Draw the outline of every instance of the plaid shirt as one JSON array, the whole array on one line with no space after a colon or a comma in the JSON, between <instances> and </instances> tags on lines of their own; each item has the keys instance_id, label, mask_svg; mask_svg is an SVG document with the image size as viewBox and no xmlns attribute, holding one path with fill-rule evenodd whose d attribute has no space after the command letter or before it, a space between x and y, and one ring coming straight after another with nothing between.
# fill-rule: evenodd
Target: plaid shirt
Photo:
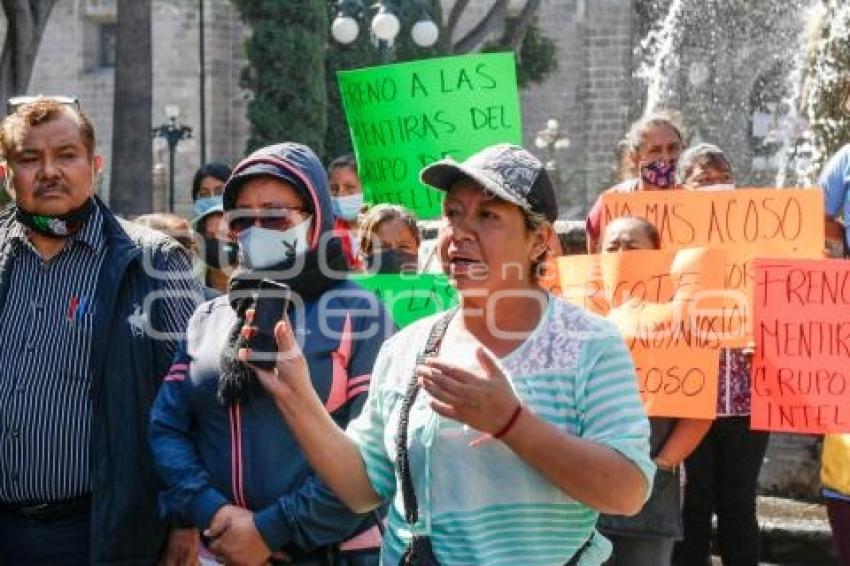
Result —
<instances>
[{"instance_id":1,"label":"plaid shirt","mask_svg":"<svg viewBox=\"0 0 850 566\"><path fill-rule=\"evenodd\" d=\"M736 348L737 349L722 349L720 357L717 411L717 416L742 416L749 415L751 410L750 395L751 356Z\"/></svg>"}]
</instances>

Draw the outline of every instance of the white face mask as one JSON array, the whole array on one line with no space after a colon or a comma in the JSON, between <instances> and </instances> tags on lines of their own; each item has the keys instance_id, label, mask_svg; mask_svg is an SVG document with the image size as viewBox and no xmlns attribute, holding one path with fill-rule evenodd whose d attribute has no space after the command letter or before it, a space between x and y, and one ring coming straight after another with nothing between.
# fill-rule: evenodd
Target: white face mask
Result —
<instances>
[{"instance_id":1,"label":"white face mask","mask_svg":"<svg viewBox=\"0 0 850 566\"><path fill-rule=\"evenodd\" d=\"M307 218L300 223L284 231L275 230L254 226L242 231L238 236L238 242L241 252L246 258L250 267L257 269L263 269L280 264L290 257L295 258L307 252L309 248L308 236L313 216Z\"/></svg>"},{"instance_id":2,"label":"white face mask","mask_svg":"<svg viewBox=\"0 0 850 566\"><path fill-rule=\"evenodd\" d=\"M714 185L709 185L697 187L696 190L700 191L709 192L715 192L722 191L735 190L736 186L733 184L712 184Z\"/></svg>"}]
</instances>

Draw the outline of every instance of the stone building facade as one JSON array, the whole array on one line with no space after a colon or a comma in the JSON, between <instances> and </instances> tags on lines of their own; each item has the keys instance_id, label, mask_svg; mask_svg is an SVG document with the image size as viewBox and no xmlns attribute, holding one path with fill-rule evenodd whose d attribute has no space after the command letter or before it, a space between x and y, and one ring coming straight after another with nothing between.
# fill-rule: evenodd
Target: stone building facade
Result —
<instances>
[{"instance_id":1,"label":"stone building facade","mask_svg":"<svg viewBox=\"0 0 850 566\"><path fill-rule=\"evenodd\" d=\"M543 0L537 20L543 33L556 43L558 50L558 68L544 83L527 88L522 94L526 146L533 147L536 132L543 128L549 118L557 119L571 146L554 154L558 167L557 180L560 192L561 215L566 218L578 218L594 200L599 191L611 185L616 163L617 143L622 137L629 119L631 102L635 95L631 87L633 45L638 40L633 0Z\"/></svg>"},{"instance_id":2,"label":"stone building facade","mask_svg":"<svg viewBox=\"0 0 850 566\"><path fill-rule=\"evenodd\" d=\"M558 69L542 83L522 90L525 145L556 164L562 218L580 218L599 192L616 181L617 145L631 121L642 115L647 85L634 77L644 57L640 41L678 5L682 10L674 45L677 56L665 79L670 91L663 102L680 110L691 140L712 141L728 149L742 182L769 183L775 175L768 158L777 153L776 139L765 140L764 124L776 123L801 25L797 0L753 0L746 2L679 0L542 0L537 20L542 31L557 47ZM114 41L115 0L58 0L45 32L31 83L31 92L76 94L98 127L99 148L109 164L114 72L108 52ZM165 105L178 105L181 122L194 127L195 139L178 145L175 171L177 212L188 213L190 176L200 163L199 42L199 0L153 0L153 125L166 122ZM239 86L239 74L245 63L242 47L246 33L230 0L205 0L206 157L233 163L242 157L248 130L245 114L247 95ZM550 155L533 146L536 134L552 118L558 120L571 145ZM163 141L153 142L157 209L164 208L168 153ZM464 33L495 0L482 0L469 5L457 33ZM108 166L101 191L108 196ZM454 0L443 0L445 14Z\"/></svg>"},{"instance_id":3,"label":"stone building facade","mask_svg":"<svg viewBox=\"0 0 850 566\"><path fill-rule=\"evenodd\" d=\"M113 115L115 0L60 0L55 6L44 34L30 84L30 93L67 94L77 96L95 123L98 139L98 150L105 158L106 165L100 188L101 195L108 199ZM189 215L191 178L200 163L200 114L199 19L198 2L186 0L154 0L152 13L153 83L152 126L167 122L165 107L172 104L179 108L179 121L193 128L194 138L178 145L175 163L176 212ZM247 136L248 126L244 116L247 97L239 87L239 74L244 62L242 55L243 33L236 10L228 0L205 0L206 135L206 159L233 163L241 157ZM154 155L154 204L159 211L166 208L168 150L163 140L152 140Z\"/></svg>"}]
</instances>

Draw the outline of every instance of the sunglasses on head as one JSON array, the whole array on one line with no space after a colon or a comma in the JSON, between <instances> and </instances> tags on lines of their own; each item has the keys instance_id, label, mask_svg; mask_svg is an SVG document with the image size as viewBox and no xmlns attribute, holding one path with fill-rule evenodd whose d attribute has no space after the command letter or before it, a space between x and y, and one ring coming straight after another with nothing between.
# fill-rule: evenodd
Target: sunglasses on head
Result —
<instances>
[{"instance_id":1,"label":"sunglasses on head","mask_svg":"<svg viewBox=\"0 0 850 566\"><path fill-rule=\"evenodd\" d=\"M79 111L81 110L79 98L60 95L23 95L10 98L7 103L8 113L10 115L14 113L21 107L41 100L50 101L60 105L73 106Z\"/></svg>"},{"instance_id":2,"label":"sunglasses on head","mask_svg":"<svg viewBox=\"0 0 850 566\"><path fill-rule=\"evenodd\" d=\"M308 212L306 209L294 207L279 207L266 209L259 213L245 209L237 209L229 212L227 216L227 222L230 229L238 233L256 225L266 229L283 231L293 227L304 219L304 213Z\"/></svg>"}]
</instances>

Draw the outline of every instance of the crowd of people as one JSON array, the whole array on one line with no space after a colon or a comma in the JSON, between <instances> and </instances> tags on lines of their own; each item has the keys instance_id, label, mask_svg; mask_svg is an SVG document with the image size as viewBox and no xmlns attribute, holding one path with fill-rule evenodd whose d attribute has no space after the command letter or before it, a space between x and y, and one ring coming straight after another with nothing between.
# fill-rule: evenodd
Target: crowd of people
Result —
<instances>
[{"instance_id":1,"label":"crowd of people","mask_svg":"<svg viewBox=\"0 0 850 566\"><path fill-rule=\"evenodd\" d=\"M95 153L95 129L76 101L40 96L16 107L0 126L0 146L11 203L0 216L0 552L6 564L279 564L359 566L403 564L705 565L712 553L712 516L717 515L716 551L725 565L755 566L760 558L755 489L769 435L749 429L751 348L725 349L720 354L717 419L647 418L639 397L632 358L616 325L545 290L553 259L566 249L553 228L558 212L557 195L543 163L523 148L503 143L482 149L461 163L448 157L421 169L421 182L444 193L440 230L431 252L458 293L459 305L398 330L378 297L352 281L351 273L399 274L421 272L423 243L415 214L395 204L366 205L353 156L336 158L326 167L306 145L284 142L259 149L235 165L205 163L192 179L193 218L151 213L129 222L114 215L93 191L103 161ZM633 124L622 142L622 180L611 192L735 190L730 159L714 144L688 146L682 129L671 116L658 112ZM845 435L827 436L823 462L824 492L841 559L850 565L850 442ZM587 252L608 254L661 247L658 230L644 219L628 216L603 225L598 201L586 216ZM848 241L840 218L850 186L850 144L824 171L828 253L843 258ZM278 288L282 320L271 328L260 320L268 285Z\"/></svg>"}]
</instances>

